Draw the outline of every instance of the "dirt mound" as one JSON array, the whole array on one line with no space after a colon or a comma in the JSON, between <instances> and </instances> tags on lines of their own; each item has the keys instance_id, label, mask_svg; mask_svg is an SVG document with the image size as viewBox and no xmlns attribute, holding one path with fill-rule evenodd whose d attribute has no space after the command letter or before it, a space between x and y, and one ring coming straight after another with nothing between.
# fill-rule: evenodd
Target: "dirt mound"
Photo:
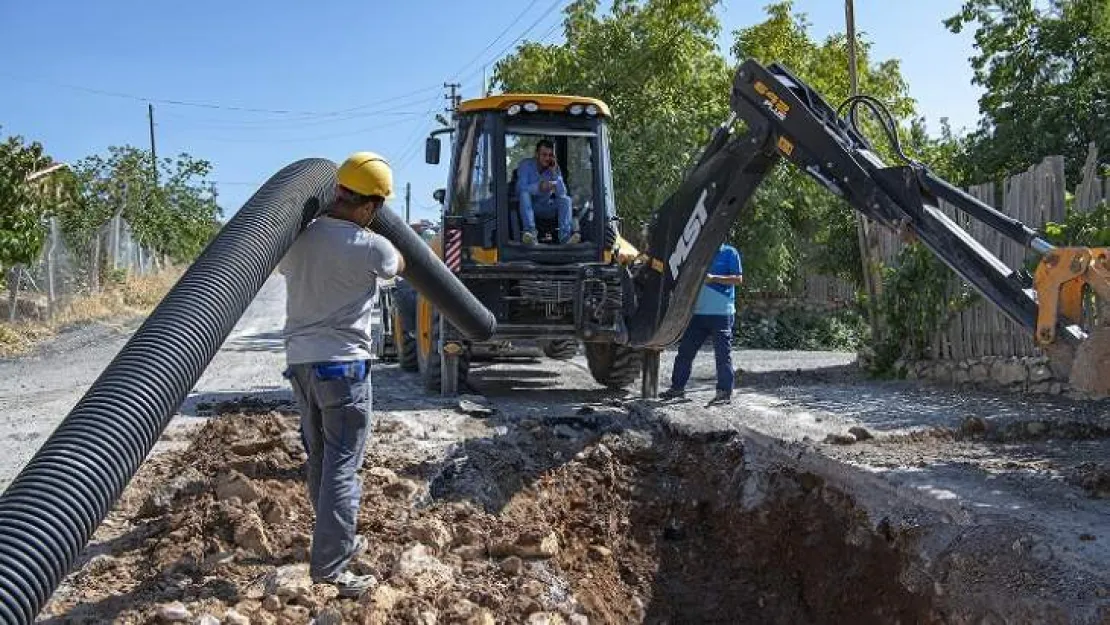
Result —
<instances>
[{"instance_id":1,"label":"dirt mound","mask_svg":"<svg viewBox=\"0 0 1110 625\"><path fill-rule=\"evenodd\" d=\"M68 578L43 613L60 621L140 623L180 620L238 623L436 623L737 622L737 618L764 623L930 623L931 599L908 589L902 580L906 564L897 535L874 531L849 499L813 476L785 471L757 475L744 466L744 449L737 441L654 435L646 431L604 428L569 431L534 423L455 450L438 465L383 467L389 450L374 449L364 477L360 530L371 538L370 548L354 567L379 579L378 586L359 600L337 598L330 587L310 583L305 565L313 519L301 476L303 457L294 417L276 414L225 416L206 425L188 451L146 464L92 544L83 567Z\"/></svg>"}]
</instances>

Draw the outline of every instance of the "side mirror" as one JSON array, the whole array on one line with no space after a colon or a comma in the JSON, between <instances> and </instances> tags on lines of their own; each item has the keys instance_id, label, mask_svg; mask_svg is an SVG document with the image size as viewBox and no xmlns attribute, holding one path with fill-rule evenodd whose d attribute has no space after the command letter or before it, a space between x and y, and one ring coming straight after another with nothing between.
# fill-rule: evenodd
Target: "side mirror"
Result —
<instances>
[{"instance_id":1,"label":"side mirror","mask_svg":"<svg viewBox=\"0 0 1110 625\"><path fill-rule=\"evenodd\" d=\"M437 137L429 137L426 139L425 152L425 159L427 164L439 164L440 160L441 146L441 140Z\"/></svg>"},{"instance_id":2,"label":"side mirror","mask_svg":"<svg viewBox=\"0 0 1110 625\"><path fill-rule=\"evenodd\" d=\"M433 192L433 197L437 203L442 204L445 198L445 189L441 188L437 189Z\"/></svg>"}]
</instances>

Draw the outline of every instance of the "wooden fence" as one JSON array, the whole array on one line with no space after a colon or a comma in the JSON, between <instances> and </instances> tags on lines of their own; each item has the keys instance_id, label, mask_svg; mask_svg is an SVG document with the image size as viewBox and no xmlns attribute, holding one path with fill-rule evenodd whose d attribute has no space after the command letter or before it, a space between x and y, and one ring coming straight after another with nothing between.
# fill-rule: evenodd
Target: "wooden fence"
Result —
<instances>
[{"instance_id":1,"label":"wooden fence","mask_svg":"<svg viewBox=\"0 0 1110 625\"><path fill-rule=\"evenodd\" d=\"M940 360L960 360L990 356L1032 356L1038 354L1030 331L1013 322L985 299L979 299L974 305L956 315L946 329L937 334L930 349L932 358ZM1004 181L999 206L994 184L978 185L966 190L973 196L1036 229L1051 221L1060 222L1066 218L1064 162L1062 157L1054 156ZM950 205L942 204L941 208L944 213L963 227L984 247L1012 269L1021 269L1028 259L1035 259L1035 255L976 220L970 218ZM1075 194L1075 210L1089 211L1110 196L1110 181L1099 178L1097 151L1093 144L1089 150L1081 182ZM901 245L896 236L882 228L879 233L884 263L892 264Z\"/></svg>"}]
</instances>

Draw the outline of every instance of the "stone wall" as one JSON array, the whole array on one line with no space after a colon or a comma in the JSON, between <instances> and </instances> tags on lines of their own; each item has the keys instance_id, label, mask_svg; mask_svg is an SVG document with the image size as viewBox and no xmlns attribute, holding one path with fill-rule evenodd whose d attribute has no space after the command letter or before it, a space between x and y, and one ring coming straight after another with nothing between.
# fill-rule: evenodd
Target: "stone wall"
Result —
<instances>
[{"instance_id":1,"label":"stone wall","mask_svg":"<svg viewBox=\"0 0 1110 625\"><path fill-rule=\"evenodd\" d=\"M806 298L786 297L748 297L738 296L737 303L738 312L746 311L768 317L774 317L786 310L802 310L813 313L828 313L844 309L846 305L841 303L815 300Z\"/></svg>"},{"instance_id":2,"label":"stone wall","mask_svg":"<svg viewBox=\"0 0 1110 625\"><path fill-rule=\"evenodd\" d=\"M1053 373L1045 356L1024 357L1001 357L993 356L959 361L937 361L897 362L896 368L905 370L907 379L922 379L945 384L967 387L1039 394L1058 394L1079 395L1064 380L1058 379Z\"/></svg>"}]
</instances>

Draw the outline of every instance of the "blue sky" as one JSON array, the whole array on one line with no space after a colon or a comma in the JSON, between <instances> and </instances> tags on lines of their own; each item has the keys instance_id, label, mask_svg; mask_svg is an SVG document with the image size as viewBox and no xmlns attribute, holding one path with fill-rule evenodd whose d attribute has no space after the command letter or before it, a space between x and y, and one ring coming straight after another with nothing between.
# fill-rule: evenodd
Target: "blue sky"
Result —
<instances>
[{"instance_id":1,"label":"blue sky","mask_svg":"<svg viewBox=\"0 0 1110 625\"><path fill-rule=\"evenodd\" d=\"M224 2L201 0L176 3L141 1L0 3L0 132L41 141L57 160L75 160L119 144L149 145L146 99L153 99L157 154L165 156L186 152L211 161L225 213L235 212L268 176L296 159L313 156L339 161L352 151L370 148L393 160L399 193L392 206L403 209L404 183L412 183L412 218L431 217L435 210L431 192L445 182L445 166L424 165L422 139L434 123L432 115L446 106L444 82L461 82L464 98L479 94L483 66L511 50L517 37L557 42L563 0L488 0L450 3L439 0L388 2L322 0L312 3L287 0ZM980 89L971 85L971 34L949 34L940 21L959 9L960 0L855 0L857 28L872 42L875 59L900 58L913 96L933 127L946 115L957 129L976 124ZM806 13L818 38L844 29L843 2L836 0L796 0L796 8ZM763 20L765 2L727 1L719 14L725 28L720 42L726 50L733 30ZM512 23L531 4L534 9Z\"/></svg>"}]
</instances>

